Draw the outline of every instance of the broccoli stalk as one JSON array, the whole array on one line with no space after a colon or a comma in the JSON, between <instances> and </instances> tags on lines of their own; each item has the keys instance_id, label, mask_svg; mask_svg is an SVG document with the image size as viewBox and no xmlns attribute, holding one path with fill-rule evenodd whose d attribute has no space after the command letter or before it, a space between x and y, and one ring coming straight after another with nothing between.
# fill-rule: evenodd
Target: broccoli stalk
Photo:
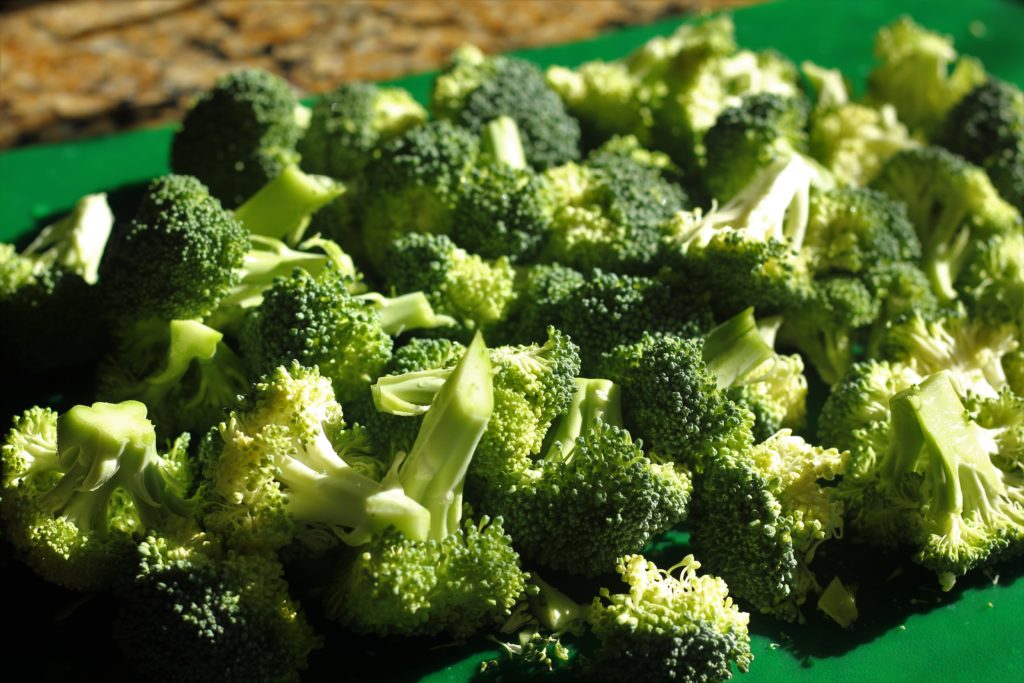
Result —
<instances>
[{"instance_id":1,"label":"broccoli stalk","mask_svg":"<svg viewBox=\"0 0 1024 683\"><path fill-rule=\"evenodd\" d=\"M499 163L513 169L524 170L527 165L517 124L511 117L503 115L490 122L484 127L481 138L481 152Z\"/></svg>"},{"instance_id":2,"label":"broccoli stalk","mask_svg":"<svg viewBox=\"0 0 1024 683\"><path fill-rule=\"evenodd\" d=\"M294 243L300 240L314 212L344 193L345 187L326 176L309 175L300 170L297 165L291 164L266 184L234 211L234 216L251 234L287 240Z\"/></svg>"}]
</instances>

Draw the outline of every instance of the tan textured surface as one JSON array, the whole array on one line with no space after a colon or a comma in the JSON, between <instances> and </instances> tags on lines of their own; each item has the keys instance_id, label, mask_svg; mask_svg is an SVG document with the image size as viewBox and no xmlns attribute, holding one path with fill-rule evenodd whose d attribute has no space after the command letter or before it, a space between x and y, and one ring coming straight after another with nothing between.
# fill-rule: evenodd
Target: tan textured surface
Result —
<instances>
[{"instance_id":1,"label":"tan textured surface","mask_svg":"<svg viewBox=\"0 0 1024 683\"><path fill-rule=\"evenodd\" d=\"M748 0L474 0L427 0L343 2L204 0L83 0L76 2L19 2L0 13L0 148L46 141L80 138L141 125L176 120L195 92L210 86L219 74L241 66L259 66L282 74L304 93L322 91L349 80L380 80L438 67L453 48L470 41L494 52L582 39L621 26L649 22L661 17L695 9L745 4Z\"/></svg>"}]
</instances>

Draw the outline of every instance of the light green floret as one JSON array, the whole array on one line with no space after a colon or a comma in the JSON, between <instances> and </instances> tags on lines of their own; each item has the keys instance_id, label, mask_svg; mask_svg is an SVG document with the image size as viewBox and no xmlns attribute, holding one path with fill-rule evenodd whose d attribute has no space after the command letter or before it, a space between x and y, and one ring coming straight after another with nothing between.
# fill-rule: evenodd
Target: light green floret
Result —
<instances>
[{"instance_id":1,"label":"light green floret","mask_svg":"<svg viewBox=\"0 0 1024 683\"><path fill-rule=\"evenodd\" d=\"M662 570L638 554L620 558L617 571L629 588L627 592L616 594L604 588L590 607L588 619L599 646L588 671L600 681L673 680L711 683L731 679L733 665L741 672L747 672L753 658L748 632L749 615L739 610L729 595L729 588L722 579L706 574L698 575L697 571L702 565L689 555L668 570Z\"/></svg>"},{"instance_id":2,"label":"light green floret","mask_svg":"<svg viewBox=\"0 0 1024 683\"><path fill-rule=\"evenodd\" d=\"M46 408L32 408L16 419L2 450L4 476L3 515L7 536L25 561L46 579L79 590L99 590L109 587L144 530L168 530L190 521L191 509L183 497L191 475L183 461L189 440L180 438L165 457L157 453L155 428L146 417L146 407L135 400L118 404L102 403L76 406L62 416Z\"/></svg>"}]
</instances>

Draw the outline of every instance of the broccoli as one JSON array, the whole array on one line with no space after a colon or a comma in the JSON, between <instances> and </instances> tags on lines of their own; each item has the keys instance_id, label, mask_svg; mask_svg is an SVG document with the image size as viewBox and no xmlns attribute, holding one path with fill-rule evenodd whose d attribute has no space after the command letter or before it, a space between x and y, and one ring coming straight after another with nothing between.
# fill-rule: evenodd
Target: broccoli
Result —
<instances>
[{"instance_id":1,"label":"broccoli","mask_svg":"<svg viewBox=\"0 0 1024 683\"><path fill-rule=\"evenodd\" d=\"M363 246L371 264L379 268L385 266L385 252L396 237L409 232L451 233L454 211L468 170L478 163L479 141L475 135L446 121L435 121L409 130L383 145L379 154L367 165L361 203Z\"/></svg>"},{"instance_id":2,"label":"broccoli","mask_svg":"<svg viewBox=\"0 0 1024 683\"><path fill-rule=\"evenodd\" d=\"M1024 331L1024 232L996 235L986 241L975 244L974 251L958 283L958 289L972 314L992 324L1017 323Z\"/></svg>"},{"instance_id":3,"label":"broccoli","mask_svg":"<svg viewBox=\"0 0 1024 683\"><path fill-rule=\"evenodd\" d=\"M810 277L805 260L798 256L807 227L810 185L815 172L802 158L795 156L774 163L765 168L740 192L721 208L714 208L705 215L700 209L678 213L665 228L661 259L669 269L668 280L681 291L708 296L718 318L727 318L752 305L762 316L800 307L810 293Z\"/></svg>"},{"instance_id":4,"label":"broccoli","mask_svg":"<svg viewBox=\"0 0 1024 683\"><path fill-rule=\"evenodd\" d=\"M326 176L316 176L303 173L296 164L288 164L278 175L271 179L234 211L235 218L253 235L282 239L287 237L291 243L299 242L314 213L343 193L346 189Z\"/></svg>"},{"instance_id":5,"label":"broccoli","mask_svg":"<svg viewBox=\"0 0 1024 683\"><path fill-rule=\"evenodd\" d=\"M600 268L616 272L642 273L652 271L662 234L662 224L689 205L687 196L679 186L665 179L659 169L637 160L633 155L606 153L599 149L582 164L572 163L550 169L544 174L553 196L554 209L546 244L540 256L541 260L581 269Z\"/></svg>"},{"instance_id":6,"label":"broccoli","mask_svg":"<svg viewBox=\"0 0 1024 683\"><path fill-rule=\"evenodd\" d=\"M513 286L514 274L507 258L501 257L493 261L487 261L458 247L447 235L432 235L420 233L408 233L395 240L388 250L382 270L385 288L401 293L422 290L434 309L440 314L454 317L461 327L470 330L492 327L504 318L514 294Z\"/></svg>"},{"instance_id":7,"label":"broccoli","mask_svg":"<svg viewBox=\"0 0 1024 683\"><path fill-rule=\"evenodd\" d=\"M421 504L405 495L400 484L390 480L378 481L354 465L351 456L365 454L368 444L360 431L347 428L329 379L316 370L294 363L274 369L252 388L245 400L208 435L201 450L205 477L200 492L203 499L205 528L224 537L232 547L255 551L280 548L296 540L317 551L343 543L356 545L368 542L373 534L393 525L409 538L426 538L430 525L430 513Z\"/></svg>"},{"instance_id":8,"label":"broccoli","mask_svg":"<svg viewBox=\"0 0 1024 683\"><path fill-rule=\"evenodd\" d=\"M879 63L868 76L868 101L877 104L890 103L895 106L900 119L913 131L918 130L929 136L939 128L949 111L973 88L986 80L986 74L980 62L971 58L958 59L950 38L928 31L905 16L880 30L876 36L874 54Z\"/></svg>"},{"instance_id":9,"label":"broccoli","mask_svg":"<svg viewBox=\"0 0 1024 683\"><path fill-rule=\"evenodd\" d=\"M712 683L731 679L733 664L743 673L748 670L752 660L748 630L749 615L739 610L729 595L730 587L719 577L696 573L703 566L690 555L664 571L640 555L626 555L619 560L617 571L629 590L618 594L604 588L587 611L587 619L598 643L588 669L594 680L616 682L643 680L674 680Z\"/></svg>"},{"instance_id":10,"label":"broccoli","mask_svg":"<svg viewBox=\"0 0 1024 683\"><path fill-rule=\"evenodd\" d=\"M542 458L535 460L524 470L503 472L487 480L479 499L483 511L504 517L506 528L524 559L570 574L595 575L612 569L619 555L640 551L651 538L685 518L691 486L689 472L670 463L662 464L651 461L622 425L618 387L606 379L576 379L577 390L568 412L562 415L546 439L551 444ZM584 548L577 540L588 539Z\"/></svg>"},{"instance_id":11,"label":"broccoli","mask_svg":"<svg viewBox=\"0 0 1024 683\"><path fill-rule=\"evenodd\" d=\"M984 171L938 146L902 151L890 159L873 181L872 186L907 204L907 214L917 233L923 250L922 267L928 273L936 293L945 302L957 298L955 286L966 261L969 257L972 244L987 239L993 235L1020 231L1021 215L999 196Z\"/></svg>"},{"instance_id":12,"label":"broccoli","mask_svg":"<svg viewBox=\"0 0 1024 683\"><path fill-rule=\"evenodd\" d=\"M45 579L78 590L101 590L110 587L127 565L127 560L140 537L148 530L167 531L191 523L192 505L183 498L192 481L186 455L188 437L179 438L163 456L158 450L155 428L146 415L146 406L136 400L116 404L97 402L90 406L77 405L60 415L48 408L32 407L17 418L2 447L3 479L2 513L5 531L19 555Z\"/></svg>"},{"instance_id":13,"label":"broccoli","mask_svg":"<svg viewBox=\"0 0 1024 683\"><path fill-rule=\"evenodd\" d=\"M237 207L270 180L279 175L286 165L298 161L295 146L302 133L302 123L309 113L299 103L289 84L278 76L259 69L245 69L222 76L212 89L202 94L187 113L181 127L175 134L171 145L170 164L175 173L195 176L210 188L211 193L228 208Z\"/></svg>"},{"instance_id":14,"label":"broccoli","mask_svg":"<svg viewBox=\"0 0 1024 683\"><path fill-rule=\"evenodd\" d=\"M760 93L744 97L740 105L723 110L703 138L706 151L705 173L707 185L713 198L724 203L741 191L761 170L775 161L805 152L807 147L807 102L801 97L785 97L772 93Z\"/></svg>"},{"instance_id":15,"label":"broccoli","mask_svg":"<svg viewBox=\"0 0 1024 683\"><path fill-rule=\"evenodd\" d=\"M844 472L849 454L812 445L785 429L750 449L721 449L705 458L702 472L695 478L691 526L693 546L711 572L725 579L734 595L758 610L788 621L800 620L800 608L811 591L821 592L810 565L817 549L823 542L843 535L843 506L835 494L835 489L821 484Z\"/></svg>"},{"instance_id":16,"label":"broccoli","mask_svg":"<svg viewBox=\"0 0 1024 683\"><path fill-rule=\"evenodd\" d=\"M224 548L214 537L197 533L181 542L164 536L148 536L138 547L133 576L117 585L118 609L114 624L114 634L124 656L144 675L154 680L190 682L209 680L234 681L299 681L299 671L305 668L310 651L322 645L289 593L280 562L272 553L245 554Z\"/></svg>"},{"instance_id":17,"label":"broccoli","mask_svg":"<svg viewBox=\"0 0 1024 683\"><path fill-rule=\"evenodd\" d=\"M983 165L991 180L1002 196L1020 212L1024 212L1024 135L1008 147L995 153L984 161Z\"/></svg>"},{"instance_id":18,"label":"broccoli","mask_svg":"<svg viewBox=\"0 0 1024 683\"><path fill-rule=\"evenodd\" d=\"M33 373L64 369L94 360L101 354L106 333L101 298L97 284L99 268L114 221L104 193L82 196L71 213L43 229L19 255L12 244L0 244L0 320L17 322L5 326L5 333L0 336L0 359ZM66 341L67 330L74 330L76 343L69 345Z\"/></svg>"},{"instance_id":19,"label":"broccoli","mask_svg":"<svg viewBox=\"0 0 1024 683\"><path fill-rule=\"evenodd\" d=\"M431 94L430 108L436 118L452 121L478 134L491 121L501 116L508 116L515 121L522 135L522 143L527 163L539 169L544 169L578 159L580 131L578 122L567 113L565 106L554 91L549 88L540 70L528 61L506 56L486 56L474 46L465 46L455 52L448 67L435 80Z\"/></svg>"},{"instance_id":20,"label":"broccoli","mask_svg":"<svg viewBox=\"0 0 1024 683\"><path fill-rule=\"evenodd\" d=\"M507 257L512 263L532 259L540 248L547 234L553 210L551 194L545 179L526 166L516 124L510 117L503 116L487 124L483 130L481 163L471 169L457 201L450 236L459 246L487 258Z\"/></svg>"},{"instance_id":21,"label":"broccoli","mask_svg":"<svg viewBox=\"0 0 1024 683\"><path fill-rule=\"evenodd\" d=\"M189 320L162 321L153 320L132 330L132 334L119 341L117 349L103 360L97 372L97 395L99 399L112 402L134 399L145 404L160 436L169 437L184 431L200 434L208 430L222 418L222 412L249 388L249 380L242 362L223 340L223 334L197 321Z\"/></svg>"},{"instance_id":22,"label":"broccoli","mask_svg":"<svg viewBox=\"0 0 1024 683\"><path fill-rule=\"evenodd\" d=\"M1024 496L1020 476L1024 463L1021 449L1022 413L1021 399L1006 390L994 398L970 401L967 409L949 371L939 371L891 398L886 451L865 476L841 483L837 492L848 507L850 526L858 536L880 545L909 545L914 551L914 561L936 572L944 590L950 590L958 576L1024 550Z\"/></svg>"}]
</instances>

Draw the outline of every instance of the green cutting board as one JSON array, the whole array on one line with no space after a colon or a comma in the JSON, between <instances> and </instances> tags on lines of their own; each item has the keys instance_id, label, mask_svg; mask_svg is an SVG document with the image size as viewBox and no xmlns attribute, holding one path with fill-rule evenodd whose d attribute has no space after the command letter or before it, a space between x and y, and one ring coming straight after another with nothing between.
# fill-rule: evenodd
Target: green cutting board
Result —
<instances>
[{"instance_id":1,"label":"green cutting board","mask_svg":"<svg viewBox=\"0 0 1024 683\"><path fill-rule=\"evenodd\" d=\"M861 618L851 631L841 631L807 606L807 624L786 625L755 615L752 620L754 662L751 670L740 681L818 681L831 682L890 681L1024 681L1024 585L1021 562L1005 564L963 580L950 593L939 592L933 576L855 547L842 550L851 557L821 559L847 567L844 578L857 576ZM1011 0L963 0L959 3L922 0L785 0L735 11L739 44L752 49L776 48L798 62L807 59L829 67L840 67L855 86L862 86L873 61L871 50L875 30L903 14L909 14L923 25L953 36L960 52L980 57L991 73L1024 87L1024 3ZM82 194L121 187L165 173L171 128L135 131L89 141L33 147L0 153L0 239L11 242L38 227L42 219L70 208ZM110 601L104 598L85 599L40 582L11 557L6 543L0 556L4 625L20 634L5 641L5 650L31 669L35 680L80 679L132 680L109 639ZM373 641L329 633L328 647L314 655L307 679L330 681L349 680L459 682L474 680L479 663L499 653L486 639L463 644L411 646L400 641ZM685 19L678 18L643 27L626 29L588 41L519 53L541 65L576 65L587 60L620 58L653 36L668 34ZM0 406L7 413L25 406L35 392L6 383L0 391ZM421 74L396 81L425 103L434 74ZM683 535L663 547L664 557L676 560L686 549ZM0 321L1 329L15 321Z\"/></svg>"}]
</instances>

